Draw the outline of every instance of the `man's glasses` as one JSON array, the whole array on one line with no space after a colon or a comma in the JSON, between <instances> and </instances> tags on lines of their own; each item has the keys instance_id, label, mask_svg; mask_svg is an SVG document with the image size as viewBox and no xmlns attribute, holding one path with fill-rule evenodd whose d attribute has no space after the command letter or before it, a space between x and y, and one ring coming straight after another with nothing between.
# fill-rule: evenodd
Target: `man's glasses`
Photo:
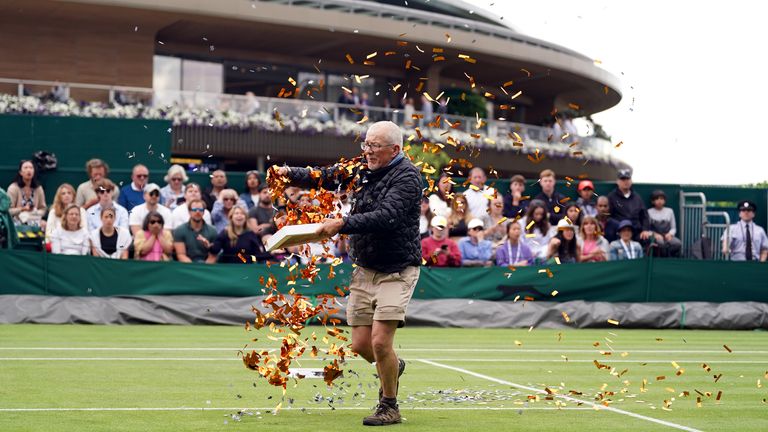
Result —
<instances>
[{"instance_id":1,"label":"man's glasses","mask_svg":"<svg viewBox=\"0 0 768 432\"><path fill-rule=\"evenodd\" d=\"M159 220L150 220L149 223L151 225L158 224L162 224L163 222Z\"/></svg>"},{"instance_id":2,"label":"man's glasses","mask_svg":"<svg viewBox=\"0 0 768 432\"><path fill-rule=\"evenodd\" d=\"M159 196L160 194L161 193L157 190L152 190L154 191L149 192L149 195L155 197Z\"/></svg>"},{"instance_id":3,"label":"man's glasses","mask_svg":"<svg viewBox=\"0 0 768 432\"><path fill-rule=\"evenodd\" d=\"M361 150L365 151L369 149L375 151L387 146L389 145L385 145L379 144L373 143L363 142L360 144Z\"/></svg>"},{"instance_id":4,"label":"man's glasses","mask_svg":"<svg viewBox=\"0 0 768 432\"><path fill-rule=\"evenodd\" d=\"M202 212L206 209L204 208L193 207L189 209L191 210L189 211L194 212Z\"/></svg>"},{"instance_id":5,"label":"man's glasses","mask_svg":"<svg viewBox=\"0 0 768 432\"><path fill-rule=\"evenodd\" d=\"M141 178L147 178L148 176L148 174L136 174L136 177Z\"/></svg>"}]
</instances>

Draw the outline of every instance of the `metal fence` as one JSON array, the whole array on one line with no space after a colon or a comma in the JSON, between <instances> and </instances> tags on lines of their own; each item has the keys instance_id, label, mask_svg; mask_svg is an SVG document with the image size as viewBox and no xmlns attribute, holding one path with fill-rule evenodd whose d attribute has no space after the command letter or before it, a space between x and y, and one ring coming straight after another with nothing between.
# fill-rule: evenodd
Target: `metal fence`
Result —
<instances>
[{"instance_id":1,"label":"metal fence","mask_svg":"<svg viewBox=\"0 0 768 432\"><path fill-rule=\"evenodd\" d=\"M688 192L680 191L680 213L680 236L682 243L682 253L684 258L692 258L694 246L704 235L704 226L706 222L706 198L704 194L700 192Z\"/></svg>"},{"instance_id":2,"label":"metal fence","mask_svg":"<svg viewBox=\"0 0 768 432\"><path fill-rule=\"evenodd\" d=\"M712 255L712 259L719 260L729 260L729 254L723 254L721 238L725 235L725 238L729 238L730 224L730 217L728 213L723 211L709 211L705 213L706 220L703 229L704 238L709 240L711 247Z\"/></svg>"}]
</instances>

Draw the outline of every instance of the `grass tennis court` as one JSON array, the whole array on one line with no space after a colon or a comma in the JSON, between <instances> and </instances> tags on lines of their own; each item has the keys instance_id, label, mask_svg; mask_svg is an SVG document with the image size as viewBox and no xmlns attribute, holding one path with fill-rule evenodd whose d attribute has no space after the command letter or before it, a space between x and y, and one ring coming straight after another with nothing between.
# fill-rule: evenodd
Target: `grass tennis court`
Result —
<instances>
[{"instance_id":1,"label":"grass tennis court","mask_svg":"<svg viewBox=\"0 0 768 432\"><path fill-rule=\"evenodd\" d=\"M629 330L613 327L595 330L515 330L408 328L401 330L395 344L407 362L399 396L404 422L389 429L428 431L501 430L579 430L602 431L631 430L768 430L768 332ZM175 431L296 430L343 431L364 429L360 422L375 404L378 387L373 367L358 359L349 360L332 390L319 379L305 379L295 389L290 384L286 396L242 365L236 353L255 334L238 327L210 326L148 326L0 325L0 431L170 430ZM321 360L302 360L301 368L322 367ZM271 414L280 401L283 405L277 415ZM606 399L611 401L607 410L601 403Z\"/></svg>"}]
</instances>

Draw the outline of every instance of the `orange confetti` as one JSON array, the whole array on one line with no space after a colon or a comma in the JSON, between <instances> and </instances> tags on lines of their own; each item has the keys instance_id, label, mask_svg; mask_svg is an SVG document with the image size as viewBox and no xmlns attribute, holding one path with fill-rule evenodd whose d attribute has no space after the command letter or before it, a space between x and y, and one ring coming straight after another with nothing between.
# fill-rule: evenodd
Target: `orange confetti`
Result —
<instances>
[{"instance_id":1,"label":"orange confetti","mask_svg":"<svg viewBox=\"0 0 768 432\"><path fill-rule=\"evenodd\" d=\"M350 64L354 64L354 60L351 55L347 53L345 56L347 60Z\"/></svg>"}]
</instances>

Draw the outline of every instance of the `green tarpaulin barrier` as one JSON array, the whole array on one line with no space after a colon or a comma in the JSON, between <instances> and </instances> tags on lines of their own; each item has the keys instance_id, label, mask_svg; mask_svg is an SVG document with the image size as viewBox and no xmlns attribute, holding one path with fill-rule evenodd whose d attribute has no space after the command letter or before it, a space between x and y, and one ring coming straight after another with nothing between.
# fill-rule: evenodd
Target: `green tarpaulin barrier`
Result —
<instances>
[{"instance_id":1,"label":"green tarpaulin barrier","mask_svg":"<svg viewBox=\"0 0 768 432\"><path fill-rule=\"evenodd\" d=\"M511 301L516 298L543 301L672 302L695 301L720 302L743 301L768 302L768 264L761 263L679 260L646 258L632 261L525 267L511 271L505 267L475 268L423 269L414 295L415 299L437 299L456 298ZM20 294L68 296L190 295L235 297L263 295L260 278L274 274L284 291L292 287L287 285L288 268L277 265L215 265L111 260L92 257L67 256L20 250L1 250L0 255L0 294ZM347 286L353 266L345 264L335 267L336 276L330 279L328 266L323 266L314 285L300 279L293 287L306 296L336 293L335 287Z\"/></svg>"}]
</instances>

